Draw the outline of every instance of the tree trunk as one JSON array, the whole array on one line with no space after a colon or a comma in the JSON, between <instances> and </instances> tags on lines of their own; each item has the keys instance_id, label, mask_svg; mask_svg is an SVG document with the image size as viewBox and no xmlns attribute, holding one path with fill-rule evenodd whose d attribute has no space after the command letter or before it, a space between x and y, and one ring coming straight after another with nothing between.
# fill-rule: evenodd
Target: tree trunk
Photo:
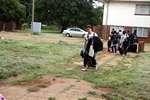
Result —
<instances>
[{"instance_id":1,"label":"tree trunk","mask_svg":"<svg viewBox=\"0 0 150 100\"><path fill-rule=\"evenodd\" d=\"M5 31L5 22L3 26L3 31Z\"/></svg>"},{"instance_id":2,"label":"tree trunk","mask_svg":"<svg viewBox=\"0 0 150 100\"><path fill-rule=\"evenodd\" d=\"M62 34L63 30L64 30L68 27L65 26L62 26L61 31Z\"/></svg>"}]
</instances>

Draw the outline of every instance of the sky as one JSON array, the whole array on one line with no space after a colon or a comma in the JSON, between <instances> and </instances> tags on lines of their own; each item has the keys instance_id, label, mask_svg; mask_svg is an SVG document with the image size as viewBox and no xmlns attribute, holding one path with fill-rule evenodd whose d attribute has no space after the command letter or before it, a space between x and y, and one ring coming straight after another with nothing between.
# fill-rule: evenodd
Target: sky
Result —
<instances>
[{"instance_id":1,"label":"sky","mask_svg":"<svg viewBox=\"0 0 150 100\"><path fill-rule=\"evenodd\" d=\"M94 0L93 6L95 7L93 8L102 7L103 5L104 4L99 1L96 1Z\"/></svg>"}]
</instances>

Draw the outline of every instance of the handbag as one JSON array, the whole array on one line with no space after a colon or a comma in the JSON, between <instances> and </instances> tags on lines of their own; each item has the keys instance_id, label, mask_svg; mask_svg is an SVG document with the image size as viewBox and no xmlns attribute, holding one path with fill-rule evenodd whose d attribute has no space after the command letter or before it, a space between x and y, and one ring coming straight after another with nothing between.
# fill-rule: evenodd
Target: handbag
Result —
<instances>
[{"instance_id":1,"label":"handbag","mask_svg":"<svg viewBox=\"0 0 150 100\"><path fill-rule=\"evenodd\" d=\"M89 49L89 55L90 57L94 57L94 53L93 44L93 39Z\"/></svg>"}]
</instances>

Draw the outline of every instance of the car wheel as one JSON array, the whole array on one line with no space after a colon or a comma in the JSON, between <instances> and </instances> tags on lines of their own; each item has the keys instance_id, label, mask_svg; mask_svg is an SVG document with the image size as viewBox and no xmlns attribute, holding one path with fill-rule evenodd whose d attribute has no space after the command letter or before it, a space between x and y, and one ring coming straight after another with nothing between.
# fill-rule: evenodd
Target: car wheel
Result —
<instances>
[{"instance_id":1,"label":"car wheel","mask_svg":"<svg viewBox=\"0 0 150 100\"><path fill-rule=\"evenodd\" d=\"M66 37L70 37L70 34L68 33L67 32Z\"/></svg>"},{"instance_id":2,"label":"car wheel","mask_svg":"<svg viewBox=\"0 0 150 100\"><path fill-rule=\"evenodd\" d=\"M82 38L84 38L85 34L84 35L83 33Z\"/></svg>"}]
</instances>

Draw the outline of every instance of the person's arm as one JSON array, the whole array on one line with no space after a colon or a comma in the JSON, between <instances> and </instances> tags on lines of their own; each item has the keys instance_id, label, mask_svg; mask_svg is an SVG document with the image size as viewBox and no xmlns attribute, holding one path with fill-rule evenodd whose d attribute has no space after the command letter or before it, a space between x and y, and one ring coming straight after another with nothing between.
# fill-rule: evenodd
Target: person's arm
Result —
<instances>
[{"instance_id":1,"label":"person's arm","mask_svg":"<svg viewBox=\"0 0 150 100\"><path fill-rule=\"evenodd\" d=\"M86 42L85 40L84 47L85 49L86 43Z\"/></svg>"}]
</instances>

